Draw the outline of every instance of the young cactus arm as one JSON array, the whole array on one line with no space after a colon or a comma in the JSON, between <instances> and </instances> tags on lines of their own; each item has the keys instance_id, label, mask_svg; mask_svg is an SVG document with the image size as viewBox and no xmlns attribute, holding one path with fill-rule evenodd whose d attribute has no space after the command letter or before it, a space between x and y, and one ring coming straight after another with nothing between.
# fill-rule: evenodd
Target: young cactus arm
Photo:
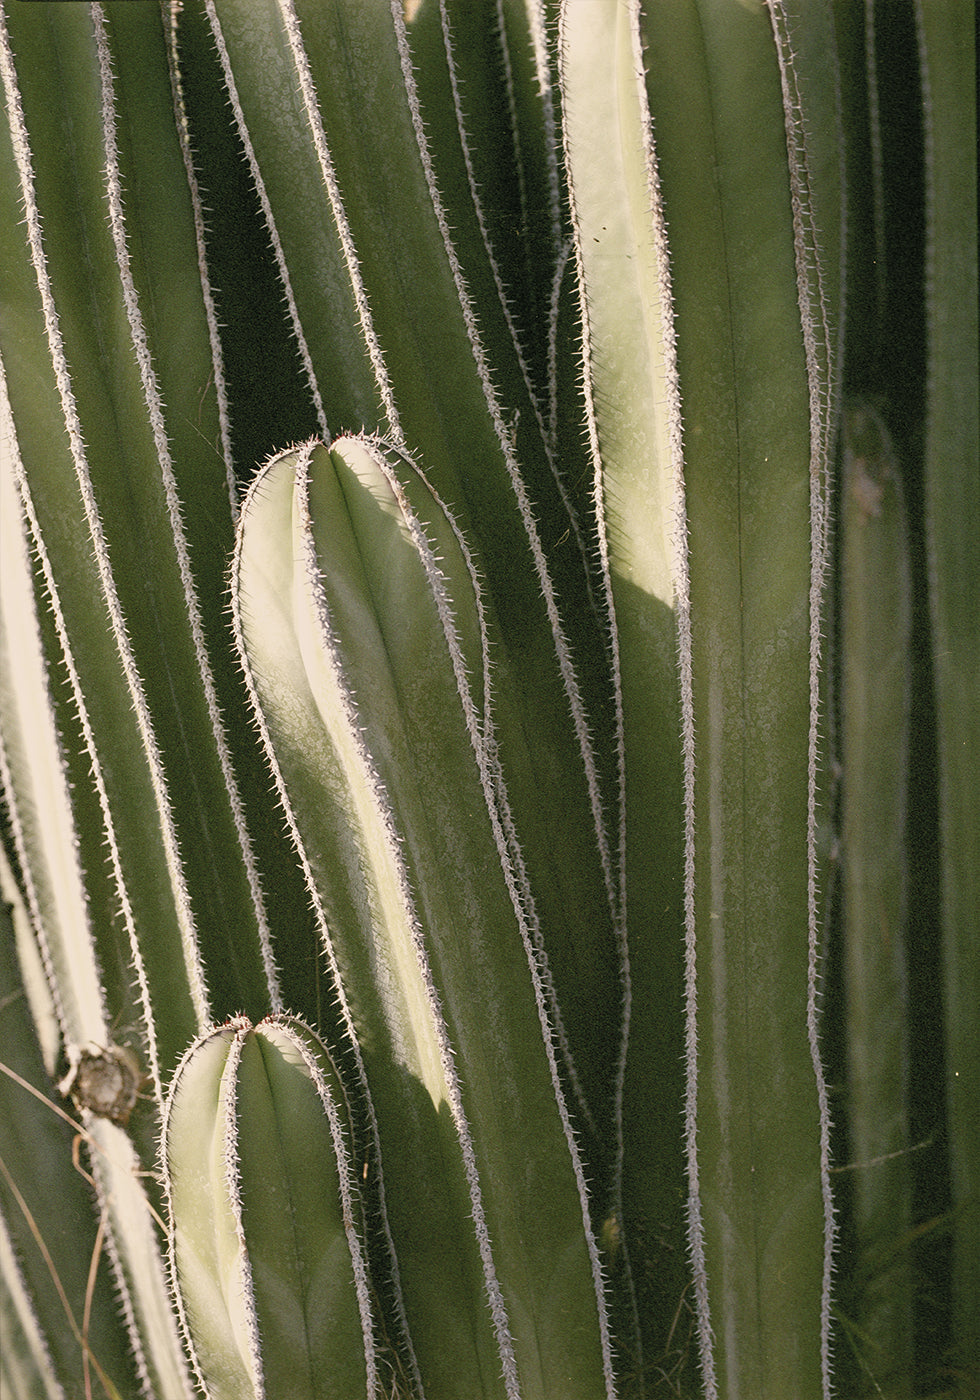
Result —
<instances>
[{"instance_id":1,"label":"young cactus arm","mask_svg":"<svg viewBox=\"0 0 980 1400\"><path fill-rule=\"evenodd\" d=\"M980 892L980 730L977 701L980 690L980 420L978 405L977 125L975 5L930 5L916 3L925 108L927 388L925 454L925 502L937 722L942 878L947 1105L955 1219L953 1277L956 1351L967 1362L980 1334L980 1056L977 1052L977 1008L980 1004L980 942L976 934Z\"/></svg>"},{"instance_id":2,"label":"young cactus arm","mask_svg":"<svg viewBox=\"0 0 980 1400\"><path fill-rule=\"evenodd\" d=\"M378 1375L359 1206L350 1152L350 1129L342 1117L345 1095L326 1051L306 1025L283 1015L254 1026L240 1018L202 1038L186 1053L167 1096L162 1151L171 1215L173 1277L200 1381L209 1400L288 1395L296 1400L337 1400L378 1394Z\"/></svg>"},{"instance_id":3,"label":"young cactus arm","mask_svg":"<svg viewBox=\"0 0 980 1400\"><path fill-rule=\"evenodd\" d=\"M269 1393L301 1396L307 1384L311 1394L341 1397L364 1391L369 1400L378 1394L379 1384L371 1300L364 1249L364 1213L360 1203L344 1087L325 1049L304 1025L266 1021L242 1048L239 1097L241 1121L257 1131L239 1131L242 1227L251 1249L260 1335L264 1340L264 1369ZM302 1323L294 1311L282 1307L278 1283L287 1261L306 1304ZM284 1178L292 1185L293 1207L286 1221L275 1197ZM269 1137L258 1128L264 1117L276 1125L278 1153L268 1151ZM327 1162L326 1183L310 1170L311 1162ZM293 1226L293 1235L284 1234L283 1223ZM309 1131L293 1131L307 1123Z\"/></svg>"},{"instance_id":4,"label":"young cactus arm","mask_svg":"<svg viewBox=\"0 0 980 1400\"><path fill-rule=\"evenodd\" d=\"M471 1335L471 1312L480 1320L480 1347L491 1354L495 1349L485 1316L478 1251L469 1233L456 1239L455 1218L466 1209L466 1182L451 1156L434 1173L426 1163L440 1156L439 1129L432 1111L422 1112L412 1083L421 1076L420 1061L424 1056L426 1075L439 1078L437 1045L403 1048L409 987L424 1004L425 993L412 978L413 954L398 945L383 959L372 958L372 938L350 948L337 931L369 929L372 918L405 921L400 891L388 881L366 883L372 864L359 850L357 799L327 737L296 638L294 504L299 453L287 453L268 464L244 501L232 578L232 598L239 648L287 818L314 899L359 1074L355 1092L368 1117L373 1139L367 1149L377 1168L379 1141L389 1143L394 1173L384 1172L380 1184L389 1219L381 1222L400 1247L393 1289L403 1331L405 1299L411 1298L413 1317L409 1354L418 1373L411 1347L426 1364L426 1394L479 1394L480 1358L458 1344L447 1353L443 1338ZM377 843L384 852L392 841L381 817L374 822ZM392 962L398 975L384 999ZM360 800L370 813L371 788ZM426 1287L434 1294L430 1308L424 1307ZM370 1094L365 1085L366 1069L373 1073ZM402 1068L408 1058L414 1080Z\"/></svg>"},{"instance_id":5,"label":"young cactus arm","mask_svg":"<svg viewBox=\"0 0 980 1400\"><path fill-rule=\"evenodd\" d=\"M398 452L369 441L347 439L330 450L312 445L274 461L257 481L244 506L232 584L240 642L297 844L308 868L341 988L359 1042L379 1143L381 1177L407 1321L424 1391L429 1398L612 1394L611 1361L585 1185L560 1085L544 964L528 928L526 895L505 828L505 795L494 760L487 701L487 657L473 568L440 507Z\"/></svg>"},{"instance_id":6,"label":"young cactus arm","mask_svg":"<svg viewBox=\"0 0 980 1400\"><path fill-rule=\"evenodd\" d=\"M909 1163L907 974L905 945L907 885L905 849L909 742L911 590L906 518L899 469L884 423L869 405L854 403L843 415L843 491L840 512L841 589L840 594L841 674L842 851L845 985L847 1002L848 1122L860 1309L855 1321L863 1337L866 1364L891 1395L912 1394L911 1272L908 1237L912 1222L911 1172Z\"/></svg>"},{"instance_id":7,"label":"young cactus arm","mask_svg":"<svg viewBox=\"0 0 980 1400\"><path fill-rule=\"evenodd\" d=\"M622 680L625 751L627 906L634 1008L651 997L649 939L676 940L682 887L687 931L687 1146L694 1283L706 1394L825 1395L828 1365L826 1109L815 1045L815 740L820 586L825 558L826 505L823 493L831 426L839 221L836 166L826 166L824 141L800 150L806 117L822 120L834 87L831 37L822 9L801 55L825 49L824 63L788 75L781 7L718 5L602 6L568 0L562 10L564 131L582 290L588 392ZM684 745L684 865L677 835L653 827L650 779L660 763L677 789L680 761L662 721L679 702L669 654L677 602ZM665 851L674 852L659 902L638 881ZM632 1055L652 1058L660 1047L633 1025ZM629 1072L652 1085L661 1061L652 1059ZM810 221L817 217L827 262L818 260ZM619 316L631 317L632 334L620 334ZM683 507L675 483L683 465Z\"/></svg>"},{"instance_id":8,"label":"young cactus arm","mask_svg":"<svg viewBox=\"0 0 980 1400\"><path fill-rule=\"evenodd\" d=\"M168 1194L171 1283L199 1382L213 1396L256 1396L259 1383L256 1340L249 1332L248 1302L243 1291L242 1247L229 1194L226 1163L223 1076L236 1031L230 1024L197 1038L177 1068L165 1101L161 1146L163 1177Z\"/></svg>"}]
</instances>

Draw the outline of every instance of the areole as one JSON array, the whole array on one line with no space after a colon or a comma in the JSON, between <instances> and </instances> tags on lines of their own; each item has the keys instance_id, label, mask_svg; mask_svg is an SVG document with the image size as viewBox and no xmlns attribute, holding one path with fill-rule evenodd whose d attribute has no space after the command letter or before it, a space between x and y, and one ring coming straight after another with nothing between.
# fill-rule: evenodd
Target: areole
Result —
<instances>
[{"instance_id":1,"label":"areole","mask_svg":"<svg viewBox=\"0 0 980 1400\"><path fill-rule=\"evenodd\" d=\"M146 1077L134 1052L127 1046L112 1045L106 1048L80 1049L76 1047L69 1054L70 1068L57 1086L63 1097L69 1097L80 1110L84 1109L126 1127Z\"/></svg>"}]
</instances>

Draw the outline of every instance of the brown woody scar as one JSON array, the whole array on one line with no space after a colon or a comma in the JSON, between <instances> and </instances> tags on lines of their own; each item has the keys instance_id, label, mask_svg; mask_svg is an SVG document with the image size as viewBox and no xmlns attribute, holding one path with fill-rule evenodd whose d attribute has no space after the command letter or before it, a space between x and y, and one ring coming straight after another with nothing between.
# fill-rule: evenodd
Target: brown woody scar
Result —
<instances>
[{"instance_id":1,"label":"brown woody scar","mask_svg":"<svg viewBox=\"0 0 980 1400\"><path fill-rule=\"evenodd\" d=\"M125 1128L146 1078L135 1054L128 1046L111 1045L107 1048L76 1050L70 1055L71 1067L57 1087L64 1097L70 1097L78 1109L86 1109Z\"/></svg>"}]
</instances>

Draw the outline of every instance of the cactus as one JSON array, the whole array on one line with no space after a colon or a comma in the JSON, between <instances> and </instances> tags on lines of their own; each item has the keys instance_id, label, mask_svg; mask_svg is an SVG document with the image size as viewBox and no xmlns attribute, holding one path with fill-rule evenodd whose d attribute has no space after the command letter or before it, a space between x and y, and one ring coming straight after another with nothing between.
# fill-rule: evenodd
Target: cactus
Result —
<instances>
[{"instance_id":1,"label":"cactus","mask_svg":"<svg viewBox=\"0 0 980 1400\"><path fill-rule=\"evenodd\" d=\"M307 870L346 1017L360 1046L365 1095L370 1097L390 1235L418 1365L429 1395L519 1393L612 1394L611 1362L599 1262L584 1177L561 1078L559 1028L543 950L535 934L533 894L514 849L491 703L494 680L474 566L438 501L403 454L372 441L342 439L278 456L258 475L243 505L232 582L236 629L248 680L295 841ZM459 1340L449 1353L443 1344L447 1324ZM519 1155L501 1150L508 1139L522 1143ZM532 1225L546 1211L547 1230Z\"/></svg>"},{"instance_id":2,"label":"cactus","mask_svg":"<svg viewBox=\"0 0 980 1400\"><path fill-rule=\"evenodd\" d=\"M846 406L842 428L841 574L842 702L840 754L842 767L841 863L846 929L845 964L855 1236L862 1257L854 1279L867 1290L861 1313L879 1374L886 1375L895 1394L910 1393L911 1325L909 1257L894 1242L911 1229L908 1099L909 1048L906 1012L908 977L904 932L908 896L904 849L908 779L910 606L909 551L899 466L885 424L868 404ZM873 826L865 817L870 810L879 814Z\"/></svg>"},{"instance_id":3,"label":"cactus","mask_svg":"<svg viewBox=\"0 0 980 1400\"><path fill-rule=\"evenodd\" d=\"M975 749L977 521L975 155L971 8L917 6L905 19L825 0L498 0L185 1L181 6L0 3L0 69L7 118L0 147L0 855L0 1387L6 1397L353 1396L447 1400L948 1393L977 1382L976 938L971 938L979 824L968 759ZM923 398L906 419L890 332L901 296L920 308ZM922 122L923 187L909 220L888 117L904 95ZM917 1049L940 959L947 990L928 1027L934 1063ZM928 276L917 284L900 240L919 229ZM941 885L942 942L927 926Z\"/></svg>"},{"instance_id":4,"label":"cactus","mask_svg":"<svg viewBox=\"0 0 980 1400\"><path fill-rule=\"evenodd\" d=\"M302 1023L279 1015L254 1026L238 1017L194 1042L173 1077L164 1109L161 1143L173 1230L170 1243L174 1289L198 1377L214 1396L377 1394L377 1368L363 1240L363 1213L354 1177L353 1146L342 1085L326 1050ZM322 1163L322 1170L310 1172L310 1160Z\"/></svg>"}]
</instances>

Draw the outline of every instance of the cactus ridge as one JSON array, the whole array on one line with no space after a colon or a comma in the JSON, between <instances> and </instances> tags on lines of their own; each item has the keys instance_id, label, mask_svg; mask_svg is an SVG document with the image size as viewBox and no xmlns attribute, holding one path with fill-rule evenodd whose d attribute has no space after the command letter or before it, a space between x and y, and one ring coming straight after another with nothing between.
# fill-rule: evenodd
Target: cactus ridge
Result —
<instances>
[{"instance_id":1,"label":"cactus ridge","mask_svg":"<svg viewBox=\"0 0 980 1400\"><path fill-rule=\"evenodd\" d=\"M796 255L799 310L807 367L810 409L811 493L810 670L807 815L808 907L807 1030L819 1106L820 1126L820 1174L824 1221L824 1251L821 1308L821 1357L823 1389L829 1394L831 1383L831 1286L836 1225L830 1178L830 1108L820 1045L818 1002L820 985L822 917L817 827L822 771L823 682L825 597L831 558L830 502L832 494L831 477L838 419L843 321L837 310L843 292L842 252L846 238L846 212L841 194L836 225L832 221L834 192L844 189L838 150L831 154L839 166L836 183L821 179L818 162L829 157L810 137L812 122L805 84L813 85L812 60L806 52L798 58L794 48L795 6L777 2L769 8L783 94ZM841 87L833 42L826 45L824 60L833 70L827 89L836 107Z\"/></svg>"}]
</instances>

